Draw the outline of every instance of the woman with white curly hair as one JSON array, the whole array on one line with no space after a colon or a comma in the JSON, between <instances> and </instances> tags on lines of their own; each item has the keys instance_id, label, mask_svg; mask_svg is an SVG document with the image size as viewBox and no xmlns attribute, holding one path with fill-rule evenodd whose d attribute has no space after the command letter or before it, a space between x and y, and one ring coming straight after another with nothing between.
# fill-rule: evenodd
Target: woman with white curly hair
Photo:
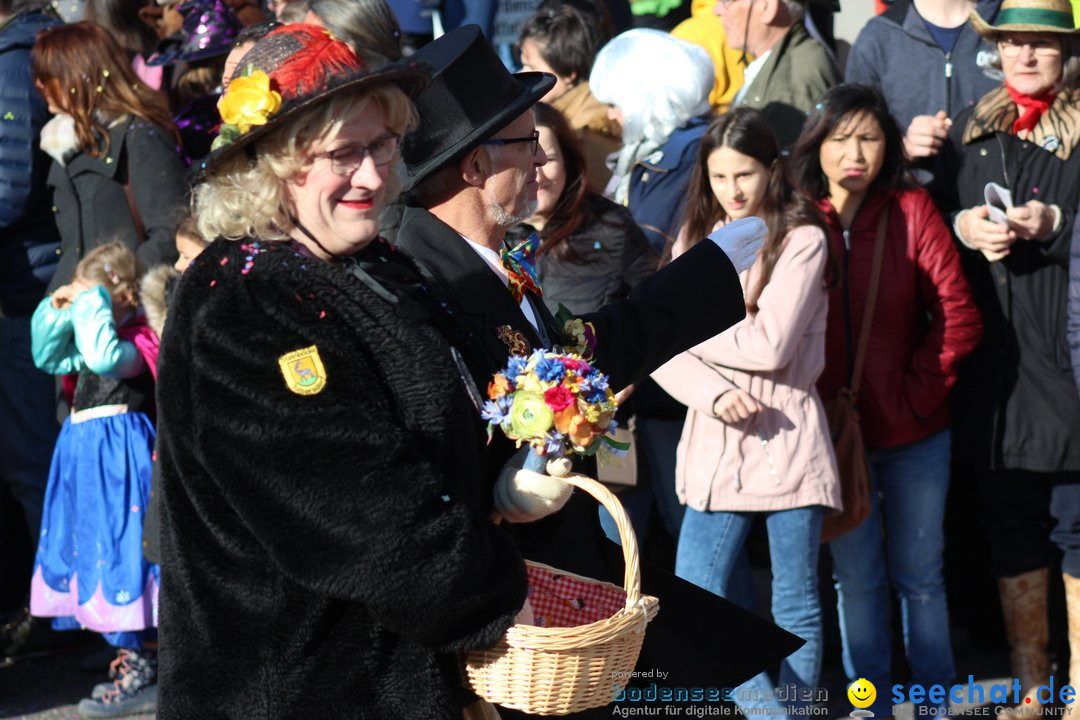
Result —
<instances>
[{"instance_id":1,"label":"woman with white curly hair","mask_svg":"<svg viewBox=\"0 0 1080 720\"><path fill-rule=\"evenodd\" d=\"M648 29L634 29L616 36L597 55L590 78L590 88L598 100L611 106L611 117L621 123L623 145L606 192L615 201L628 207L658 253L673 242L681 223L684 207L683 198L695 160L696 149L709 121L709 94L714 82L714 70L708 54L699 47L660 31Z\"/></svg>"}]
</instances>

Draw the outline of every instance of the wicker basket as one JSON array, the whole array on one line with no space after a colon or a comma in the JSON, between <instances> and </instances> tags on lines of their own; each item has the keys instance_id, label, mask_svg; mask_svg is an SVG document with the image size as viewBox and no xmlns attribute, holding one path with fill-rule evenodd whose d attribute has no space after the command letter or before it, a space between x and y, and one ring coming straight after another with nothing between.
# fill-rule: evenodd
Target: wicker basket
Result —
<instances>
[{"instance_id":1,"label":"wicker basket","mask_svg":"<svg viewBox=\"0 0 1080 720\"><path fill-rule=\"evenodd\" d=\"M608 704L613 701L616 685L625 686L637 661L647 624L658 612L658 598L640 595L640 567L635 535L620 502L600 482L581 476L562 478L593 496L612 514L618 528L625 562L625 606L611 617L575 627L539 627L531 625L513 625L495 647L469 652L464 666L468 683L477 695L495 704L537 715L563 715ZM547 571L595 586L623 593L623 588L527 561L530 568Z\"/></svg>"}]
</instances>

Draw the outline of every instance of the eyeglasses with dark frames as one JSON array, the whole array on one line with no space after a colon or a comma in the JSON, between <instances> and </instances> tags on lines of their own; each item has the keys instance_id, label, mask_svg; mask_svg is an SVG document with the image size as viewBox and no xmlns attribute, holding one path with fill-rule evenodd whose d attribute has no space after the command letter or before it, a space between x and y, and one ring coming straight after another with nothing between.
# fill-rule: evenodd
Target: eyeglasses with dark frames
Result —
<instances>
[{"instance_id":1,"label":"eyeglasses with dark frames","mask_svg":"<svg viewBox=\"0 0 1080 720\"><path fill-rule=\"evenodd\" d=\"M539 130L534 130L531 136L511 138L495 138L486 140L481 144L490 145L498 145L500 146L527 142L531 143L530 150L530 154L534 155L537 153L539 141Z\"/></svg>"},{"instance_id":2,"label":"eyeglasses with dark frames","mask_svg":"<svg viewBox=\"0 0 1080 720\"><path fill-rule=\"evenodd\" d=\"M314 158L325 158L330 160L332 173L343 176L352 176L364 162L365 157L370 156L376 166L384 166L393 161L397 154L400 138L396 135L389 135L374 141L368 145L355 144L346 146L324 153L317 154Z\"/></svg>"}]
</instances>

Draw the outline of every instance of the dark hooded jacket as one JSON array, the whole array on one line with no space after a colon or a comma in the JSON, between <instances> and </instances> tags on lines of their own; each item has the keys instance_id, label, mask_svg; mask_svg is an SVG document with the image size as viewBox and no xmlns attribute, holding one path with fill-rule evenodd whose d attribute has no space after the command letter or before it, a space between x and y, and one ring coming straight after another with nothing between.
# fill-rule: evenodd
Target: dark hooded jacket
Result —
<instances>
[{"instance_id":1,"label":"dark hooded jacket","mask_svg":"<svg viewBox=\"0 0 1080 720\"><path fill-rule=\"evenodd\" d=\"M45 181L50 160L39 148L40 129L49 118L46 103L33 84L29 55L37 32L58 23L57 19L42 12L28 11L16 14L0 27L0 316L27 316L33 312L56 268L59 240L51 208L50 193Z\"/></svg>"}]
</instances>

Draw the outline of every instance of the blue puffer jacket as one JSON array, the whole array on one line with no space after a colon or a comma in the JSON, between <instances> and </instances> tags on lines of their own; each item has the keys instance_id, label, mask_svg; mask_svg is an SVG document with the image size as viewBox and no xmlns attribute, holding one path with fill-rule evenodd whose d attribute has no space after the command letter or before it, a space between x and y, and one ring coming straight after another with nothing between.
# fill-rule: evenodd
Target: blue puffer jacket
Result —
<instances>
[{"instance_id":1,"label":"blue puffer jacket","mask_svg":"<svg viewBox=\"0 0 1080 720\"><path fill-rule=\"evenodd\" d=\"M45 181L51 160L38 148L40 129L49 118L46 104L34 85L30 65L30 52L38 31L60 21L40 12L25 12L16 15L0 27L0 316L29 316L41 298L56 267L59 238L51 209L50 194Z\"/></svg>"}]
</instances>

